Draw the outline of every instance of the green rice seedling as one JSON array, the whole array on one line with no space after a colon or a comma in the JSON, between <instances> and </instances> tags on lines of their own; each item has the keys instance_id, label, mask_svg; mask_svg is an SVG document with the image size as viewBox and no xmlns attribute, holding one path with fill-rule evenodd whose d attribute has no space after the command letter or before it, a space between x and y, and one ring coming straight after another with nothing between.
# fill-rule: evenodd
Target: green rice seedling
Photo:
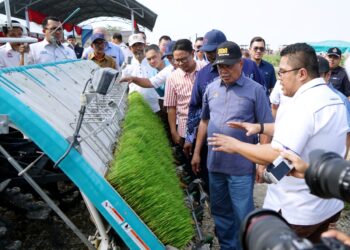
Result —
<instances>
[{"instance_id":1,"label":"green rice seedling","mask_svg":"<svg viewBox=\"0 0 350 250\"><path fill-rule=\"evenodd\" d=\"M185 247L194 236L194 231L193 222L190 213L184 202L184 194L181 188L175 169L173 155L162 124L160 120L152 111L148 105L138 93L134 93L129 96L129 105L123 126L123 131L116 151L114 161L107 176L108 180L123 197L126 201L162 242L166 245L171 245L180 249Z\"/></svg>"}]
</instances>

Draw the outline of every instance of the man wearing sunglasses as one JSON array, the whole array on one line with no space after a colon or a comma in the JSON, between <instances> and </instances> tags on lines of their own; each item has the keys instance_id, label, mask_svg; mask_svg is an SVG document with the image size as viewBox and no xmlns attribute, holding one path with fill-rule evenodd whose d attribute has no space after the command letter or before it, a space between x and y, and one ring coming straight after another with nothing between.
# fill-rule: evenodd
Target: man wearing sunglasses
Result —
<instances>
[{"instance_id":1,"label":"man wearing sunglasses","mask_svg":"<svg viewBox=\"0 0 350 250\"><path fill-rule=\"evenodd\" d=\"M62 61L67 60L76 59L75 52L71 49L65 46L63 46L62 42L64 38L63 35L63 29L61 23L59 19L55 17L50 16L45 18L42 24L44 36L45 36L44 40L40 42L31 44L28 59L28 64L38 64L45 63Z\"/></svg>"},{"instance_id":2,"label":"man wearing sunglasses","mask_svg":"<svg viewBox=\"0 0 350 250\"><path fill-rule=\"evenodd\" d=\"M250 45L250 47L249 52L250 50L251 59L256 62L263 76L265 81L266 87L270 94L276 82L276 78L275 71L273 65L262 59L264 55L266 50L266 46L265 41L262 37L255 37L251 40Z\"/></svg>"},{"instance_id":3,"label":"man wearing sunglasses","mask_svg":"<svg viewBox=\"0 0 350 250\"><path fill-rule=\"evenodd\" d=\"M201 50L201 48L203 45L203 37L197 37L195 41L194 47L195 53L195 60L202 61L206 62L207 60L206 56L204 52L204 51Z\"/></svg>"},{"instance_id":4,"label":"man wearing sunglasses","mask_svg":"<svg viewBox=\"0 0 350 250\"><path fill-rule=\"evenodd\" d=\"M349 98L350 96L350 84L349 79L346 73L344 68L340 66L341 59L342 57L342 53L340 49L336 47L333 47L328 50L326 59L328 60L330 69L331 69L331 75L329 81L329 83L331 83L333 87L342 93Z\"/></svg>"}]
</instances>

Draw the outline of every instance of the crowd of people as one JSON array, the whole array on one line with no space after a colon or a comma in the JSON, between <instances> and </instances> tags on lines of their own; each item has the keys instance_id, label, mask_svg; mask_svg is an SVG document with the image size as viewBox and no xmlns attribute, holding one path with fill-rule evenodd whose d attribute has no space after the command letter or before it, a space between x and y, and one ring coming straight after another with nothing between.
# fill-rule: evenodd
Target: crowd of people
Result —
<instances>
[{"instance_id":1,"label":"crowd of people","mask_svg":"<svg viewBox=\"0 0 350 250\"><path fill-rule=\"evenodd\" d=\"M319 198L310 193L303 177L308 164L309 154L314 148L335 152L345 157L348 153L350 125L350 82L344 68L340 66L343 52L338 48L330 48L325 57L317 56L314 49L306 43L297 43L286 46L280 53L281 58L277 75L274 66L263 59L266 48L265 40L258 36L251 39L249 51L245 51L245 57L237 44L227 39L221 30L210 30L202 37L197 38L193 45L189 39L172 40L168 35L160 36L158 44L147 44L146 37L142 32L130 35L126 45L121 34L114 33L110 42L105 28L94 28L90 46L84 49L77 45L75 37L70 35L63 44L63 32L60 20L49 16L43 23L44 40L26 47L18 43L8 43L0 48L0 68L81 58L93 61L102 67L110 67L121 71L123 76L121 81L130 83L130 93L136 91L143 95L150 107L162 120L172 145L185 154L187 170L193 178L200 177L206 182L205 189L210 195L211 212L214 219L217 236L222 250L241 249L238 237L240 225L247 214L254 209L253 194L254 182L264 182L263 173L268 165L281 155L292 162L295 168L277 184L269 184L263 207L278 211L298 235L317 243L322 235L334 236L349 244L347 236L337 231L324 233L334 226L344 206L340 200ZM8 37L22 37L21 26L13 25L13 29L5 32Z\"/></svg>"}]
</instances>

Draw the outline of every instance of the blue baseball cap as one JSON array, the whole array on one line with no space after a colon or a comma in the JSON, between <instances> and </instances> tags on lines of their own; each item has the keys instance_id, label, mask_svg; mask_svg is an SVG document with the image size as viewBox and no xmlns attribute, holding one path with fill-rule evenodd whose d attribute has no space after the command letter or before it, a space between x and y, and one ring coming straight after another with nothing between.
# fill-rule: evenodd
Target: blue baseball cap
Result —
<instances>
[{"instance_id":1,"label":"blue baseball cap","mask_svg":"<svg viewBox=\"0 0 350 250\"><path fill-rule=\"evenodd\" d=\"M91 38L91 42L94 43L95 41L100 39L101 40L105 40L105 38L104 34L100 33L96 33L92 35Z\"/></svg>"},{"instance_id":2,"label":"blue baseball cap","mask_svg":"<svg viewBox=\"0 0 350 250\"><path fill-rule=\"evenodd\" d=\"M167 45L167 46L163 55L162 54L162 58L163 60L166 56L173 55L173 49L176 42L177 41L170 41Z\"/></svg>"},{"instance_id":3,"label":"blue baseball cap","mask_svg":"<svg viewBox=\"0 0 350 250\"><path fill-rule=\"evenodd\" d=\"M202 51L210 52L211 51L215 51L220 44L226 41L227 41L227 39L224 33L219 30L214 29L206 33L203 39L203 46L199 49Z\"/></svg>"}]
</instances>

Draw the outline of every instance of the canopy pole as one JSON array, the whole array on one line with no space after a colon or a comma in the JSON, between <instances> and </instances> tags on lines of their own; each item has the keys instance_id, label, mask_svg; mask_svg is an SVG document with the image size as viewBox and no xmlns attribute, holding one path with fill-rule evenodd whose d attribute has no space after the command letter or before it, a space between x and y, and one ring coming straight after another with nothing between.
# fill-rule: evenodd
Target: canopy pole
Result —
<instances>
[{"instance_id":1,"label":"canopy pole","mask_svg":"<svg viewBox=\"0 0 350 250\"><path fill-rule=\"evenodd\" d=\"M134 20L134 12L132 8L131 11L131 30L133 35L135 33Z\"/></svg>"},{"instance_id":2,"label":"canopy pole","mask_svg":"<svg viewBox=\"0 0 350 250\"><path fill-rule=\"evenodd\" d=\"M4 2L5 6L5 10L7 18L7 27L11 27L9 28L12 29L12 26L11 13L9 0L5 0Z\"/></svg>"},{"instance_id":3,"label":"canopy pole","mask_svg":"<svg viewBox=\"0 0 350 250\"><path fill-rule=\"evenodd\" d=\"M27 5L25 8L25 12L26 26L28 30L28 34L30 31L30 27L29 14L29 10ZM29 37L29 34L28 35Z\"/></svg>"}]
</instances>

